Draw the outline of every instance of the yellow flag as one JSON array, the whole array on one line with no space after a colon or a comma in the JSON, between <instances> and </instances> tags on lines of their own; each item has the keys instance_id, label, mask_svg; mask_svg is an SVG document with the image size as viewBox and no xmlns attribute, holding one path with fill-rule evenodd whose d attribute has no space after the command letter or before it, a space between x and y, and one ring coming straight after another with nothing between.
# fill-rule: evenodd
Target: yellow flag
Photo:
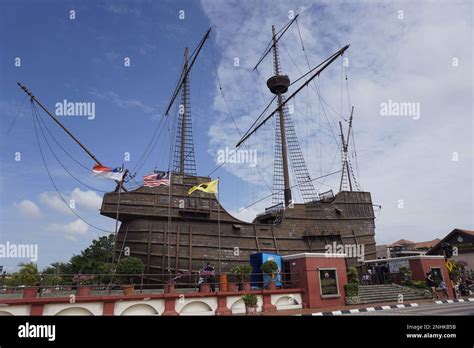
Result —
<instances>
[{"instance_id":1,"label":"yellow flag","mask_svg":"<svg viewBox=\"0 0 474 348\"><path fill-rule=\"evenodd\" d=\"M446 266L449 272L450 272L455 268L455 264L449 260L446 262Z\"/></svg>"},{"instance_id":2,"label":"yellow flag","mask_svg":"<svg viewBox=\"0 0 474 348\"><path fill-rule=\"evenodd\" d=\"M210 182L202 183L193 187L189 189L188 194L192 194L194 191L198 190L209 193L217 193L218 191L218 180L220 179L216 179Z\"/></svg>"}]
</instances>

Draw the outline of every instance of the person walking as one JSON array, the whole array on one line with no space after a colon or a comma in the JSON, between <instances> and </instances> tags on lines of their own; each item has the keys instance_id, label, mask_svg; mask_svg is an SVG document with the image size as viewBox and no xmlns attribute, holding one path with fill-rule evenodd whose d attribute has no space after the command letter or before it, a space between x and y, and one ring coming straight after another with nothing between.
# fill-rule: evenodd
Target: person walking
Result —
<instances>
[{"instance_id":1,"label":"person walking","mask_svg":"<svg viewBox=\"0 0 474 348\"><path fill-rule=\"evenodd\" d=\"M449 295L447 289L446 283L443 281L445 280L441 280L440 285L439 283L439 287L442 291L443 295L443 297L449 298Z\"/></svg>"},{"instance_id":2,"label":"person walking","mask_svg":"<svg viewBox=\"0 0 474 348\"><path fill-rule=\"evenodd\" d=\"M436 297L436 299L439 299L439 297L436 291L436 288L434 280L433 280L431 272L426 273L427 276L426 279L428 287L431 289L432 295L433 293Z\"/></svg>"}]
</instances>

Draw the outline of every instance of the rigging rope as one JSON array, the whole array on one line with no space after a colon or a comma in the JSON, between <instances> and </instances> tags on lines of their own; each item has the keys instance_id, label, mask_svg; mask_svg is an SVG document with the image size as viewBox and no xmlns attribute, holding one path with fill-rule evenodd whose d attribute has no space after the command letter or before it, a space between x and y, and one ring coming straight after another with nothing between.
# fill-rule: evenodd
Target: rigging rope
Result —
<instances>
[{"instance_id":1,"label":"rigging rope","mask_svg":"<svg viewBox=\"0 0 474 348\"><path fill-rule=\"evenodd\" d=\"M210 47L212 57L215 69L220 92L225 104L228 111L228 113L231 118L235 128L239 136L241 136L241 132L238 126L232 113L228 102L224 92L222 86L220 78L218 71L214 53L212 46L211 44ZM257 170L262 180L270 192L272 192L272 190L266 181L258 165L258 163L255 167ZM228 162L223 162L212 171L211 172L208 176L209 176L216 171L225 165ZM248 145L244 144L244 149L248 150L247 146Z\"/></svg>"},{"instance_id":2,"label":"rigging rope","mask_svg":"<svg viewBox=\"0 0 474 348\"><path fill-rule=\"evenodd\" d=\"M86 170L90 173L90 171L91 169L82 163L77 160L68 152L65 149L54 136L47 126L43 119L40 116L39 119L43 125L44 127L48 132L48 133L55 142L59 148L63 150L64 153L80 166ZM35 107L37 106L35 105L34 105Z\"/></svg>"},{"instance_id":3,"label":"rigging rope","mask_svg":"<svg viewBox=\"0 0 474 348\"><path fill-rule=\"evenodd\" d=\"M43 129L43 127L44 126L46 126L40 115L40 114L35 104L33 104L32 108L35 108L35 110L37 117L39 128L48 147L56 160L61 166L74 180L92 190L104 193L109 192L110 191L105 191L91 186L85 183L72 174L65 166L58 157L47 139L47 138ZM43 125L42 127L41 123L43 123ZM90 172L90 168L88 171Z\"/></svg>"},{"instance_id":4,"label":"rigging rope","mask_svg":"<svg viewBox=\"0 0 474 348\"><path fill-rule=\"evenodd\" d=\"M342 115L335 111L331 106L325 99L321 94L318 84L314 81L308 85L317 93L320 103L320 107L322 107L327 122L331 131L334 140L339 149L339 143L333 129L333 126L329 120L327 113L322 104L323 101L327 106L329 108L342 118ZM305 49L301 33L299 26L298 20L296 20L297 27L302 50L304 54L308 67L311 70L296 80L292 82L292 84L298 81L315 69L315 68L311 69L309 59ZM290 59L301 74L301 71L291 56L290 52L283 46Z\"/></svg>"},{"instance_id":5,"label":"rigging rope","mask_svg":"<svg viewBox=\"0 0 474 348\"><path fill-rule=\"evenodd\" d=\"M295 184L291 186L290 185L290 189L305 183L311 182L316 180L330 176L341 172L343 170L339 170L334 172L333 172L316 178L304 181L299 184ZM257 203L262 201L273 196L274 193L272 193L271 194L264 197L258 200L243 208L240 209L238 209L242 211L256 204ZM284 189L276 192L275 193L278 193L284 191Z\"/></svg>"},{"instance_id":6,"label":"rigging rope","mask_svg":"<svg viewBox=\"0 0 474 348\"><path fill-rule=\"evenodd\" d=\"M72 213L79 219L91 227L98 230L109 233L113 233L112 231L106 230L96 226L90 223L84 219L71 208L64 198L53 179L49 169L46 162L38 134L37 126L36 122L39 115L36 114L37 110L32 106L32 115L36 138L43 164L46 171L51 182L60 198ZM30 102L33 103L33 100Z\"/></svg>"},{"instance_id":7,"label":"rigging rope","mask_svg":"<svg viewBox=\"0 0 474 348\"><path fill-rule=\"evenodd\" d=\"M25 94L24 98L20 104L18 109L10 126L5 134L6 135L8 135L11 130L16 122L19 116L21 110L25 102L28 97Z\"/></svg>"},{"instance_id":8,"label":"rigging rope","mask_svg":"<svg viewBox=\"0 0 474 348\"><path fill-rule=\"evenodd\" d=\"M130 175L133 179L134 178L138 172L144 165L148 159L154 149L155 146L161 134L160 130L163 124L166 117L166 116L163 115L160 120L158 125L155 129L154 133L144 152L142 154L134 168L130 171Z\"/></svg>"}]
</instances>

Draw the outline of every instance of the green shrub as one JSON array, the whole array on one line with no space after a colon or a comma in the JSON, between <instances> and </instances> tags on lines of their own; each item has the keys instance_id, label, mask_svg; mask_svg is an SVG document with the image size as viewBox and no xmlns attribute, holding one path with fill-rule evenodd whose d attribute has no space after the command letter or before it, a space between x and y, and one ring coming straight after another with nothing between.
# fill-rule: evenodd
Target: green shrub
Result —
<instances>
[{"instance_id":1,"label":"green shrub","mask_svg":"<svg viewBox=\"0 0 474 348\"><path fill-rule=\"evenodd\" d=\"M412 279L412 271L410 270L406 267L400 267L399 270L400 275L401 273L402 279L402 280L408 283L411 283Z\"/></svg>"},{"instance_id":2,"label":"green shrub","mask_svg":"<svg viewBox=\"0 0 474 348\"><path fill-rule=\"evenodd\" d=\"M359 285L356 283L349 283L345 285L344 286L344 290L347 297L351 297L358 296L359 290Z\"/></svg>"},{"instance_id":3,"label":"green shrub","mask_svg":"<svg viewBox=\"0 0 474 348\"><path fill-rule=\"evenodd\" d=\"M237 265L232 268L231 271L232 274L237 276L239 282L247 282L249 278L250 272L251 274L252 269L250 265L245 264L243 265Z\"/></svg>"},{"instance_id":4,"label":"green shrub","mask_svg":"<svg viewBox=\"0 0 474 348\"><path fill-rule=\"evenodd\" d=\"M116 274L126 274L121 278L123 282L132 284L137 281L138 277L134 277L133 275L139 275L143 273L145 267L141 259L134 257L127 257L122 259L117 263Z\"/></svg>"},{"instance_id":5,"label":"green shrub","mask_svg":"<svg viewBox=\"0 0 474 348\"><path fill-rule=\"evenodd\" d=\"M257 296L254 294L246 294L242 296L242 300L243 300L246 307L257 307Z\"/></svg>"},{"instance_id":6,"label":"green shrub","mask_svg":"<svg viewBox=\"0 0 474 348\"><path fill-rule=\"evenodd\" d=\"M350 267L347 274L348 282L349 283L359 284L359 275L357 269L354 267Z\"/></svg>"},{"instance_id":7,"label":"green shrub","mask_svg":"<svg viewBox=\"0 0 474 348\"><path fill-rule=\"evenodd\" d=\"M412 281L410 280L406 281L408 280L401 280L401 285L404 286L411 286L413 287L414 285Z\"/></svg>"},{"instance_id":8,"label":"green shrub","mask_svg":"<svg viewBox=\"0 0 474 348\"><path fill-rule=\"evenodd\" d=\"M419 289L429 289L425 281L419 280L412 280L406 281L402 280L401 283L401 285Z\"/></svg>"},{"instance_id":9,"label":"green shrub","mask_svg":"<svg viewBox=\"0 0 474 348\"><path fill-rule=\"evenodd\" d=\"M278 264L273 260L266 260L261 266L261 268L260 268L263 273L270 275L276 275L278 271Z\"/></svg>"},{"instance_id":10,"label":"green shrub","mask_svg":"<svg viewBox=\"0 0 474 348\"><path fill-rule=\"evenodd\" d=\"M426 288L427 289L428 287L425 281L420 280L418 281L413 281L411 282L413 287L422 289Z\"/></svg>"}]
</instances>

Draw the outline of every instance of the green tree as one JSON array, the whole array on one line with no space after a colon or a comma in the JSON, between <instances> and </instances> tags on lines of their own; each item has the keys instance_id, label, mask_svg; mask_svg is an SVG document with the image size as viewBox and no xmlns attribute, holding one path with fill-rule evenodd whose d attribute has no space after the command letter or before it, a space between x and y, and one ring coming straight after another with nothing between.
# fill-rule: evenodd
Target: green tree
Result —
<instances>
[{"instance_id":1,"label":"green tree","mask_svg":"<svg viewBox=\"0 0 474 348\"><path fill-rule=\"evenodd\" d=\"M132 283L136 282L139 278L132 275L138 275L143 273L145 267L141 259L134 257L125 257L120 260L117 264L116 272L119 274L126 274L122 277L122 281Z\"/></svg>"},{"instance_id":2,"label":"green tree","mask_svg":"<svg viewBox=\"0 0 474 348\"><path fill-rule=\"evenodd\" d=\"M14 284L19 285L31 286L35 286L39 285L40 281L40 275L37 268L37 265L33 263L29 263L25 264L20 264L21 268L18 272L13 275L13 280Z\"/></svg>"},{"instance_id":3,"label":"green tree","mask_svg":"<svg viewBox=\"0 0 474 348\"><path fill-rule=\"evenodd\" d=\"M45 285L72 284L74 281L73 275L82 274L107 274L111 273L112 267L111 263L114 246L114 234L109 234L92 241L91 245L85 249L78 255L73 255L68 262L54 262L43 270ZM106 282L111 277L102 276L101 277L95 278L100 282Z\"/></svg>"},{"instance_id":4,"label":"green tree","mask_svg":"<svg viewBox=\"0 0 474 348\"><path fill-rule=\"evenodd\" d=\"M107 236L103 236L96 240L93 240L91 245L89 247L82 251L80 255L74 255L69 262L70 266L69 273L81 273L85 274L100 273L104 270L104 264L111 262L114 245L114 235L111 234Z\"/></svg>"},{"instance_id":5,"label":"green tree","mask_svg":"<svg viewBox=\"0 0 474 348\"><path fill-rule=\"evenodd\" d=\"M71 278L65 275L71 273L71 265L68 263L58 262L54 262L43 270L44 280L45 285L49 286L53 285L64 284L71 284Z\"/></svg>"}]
</instances>

